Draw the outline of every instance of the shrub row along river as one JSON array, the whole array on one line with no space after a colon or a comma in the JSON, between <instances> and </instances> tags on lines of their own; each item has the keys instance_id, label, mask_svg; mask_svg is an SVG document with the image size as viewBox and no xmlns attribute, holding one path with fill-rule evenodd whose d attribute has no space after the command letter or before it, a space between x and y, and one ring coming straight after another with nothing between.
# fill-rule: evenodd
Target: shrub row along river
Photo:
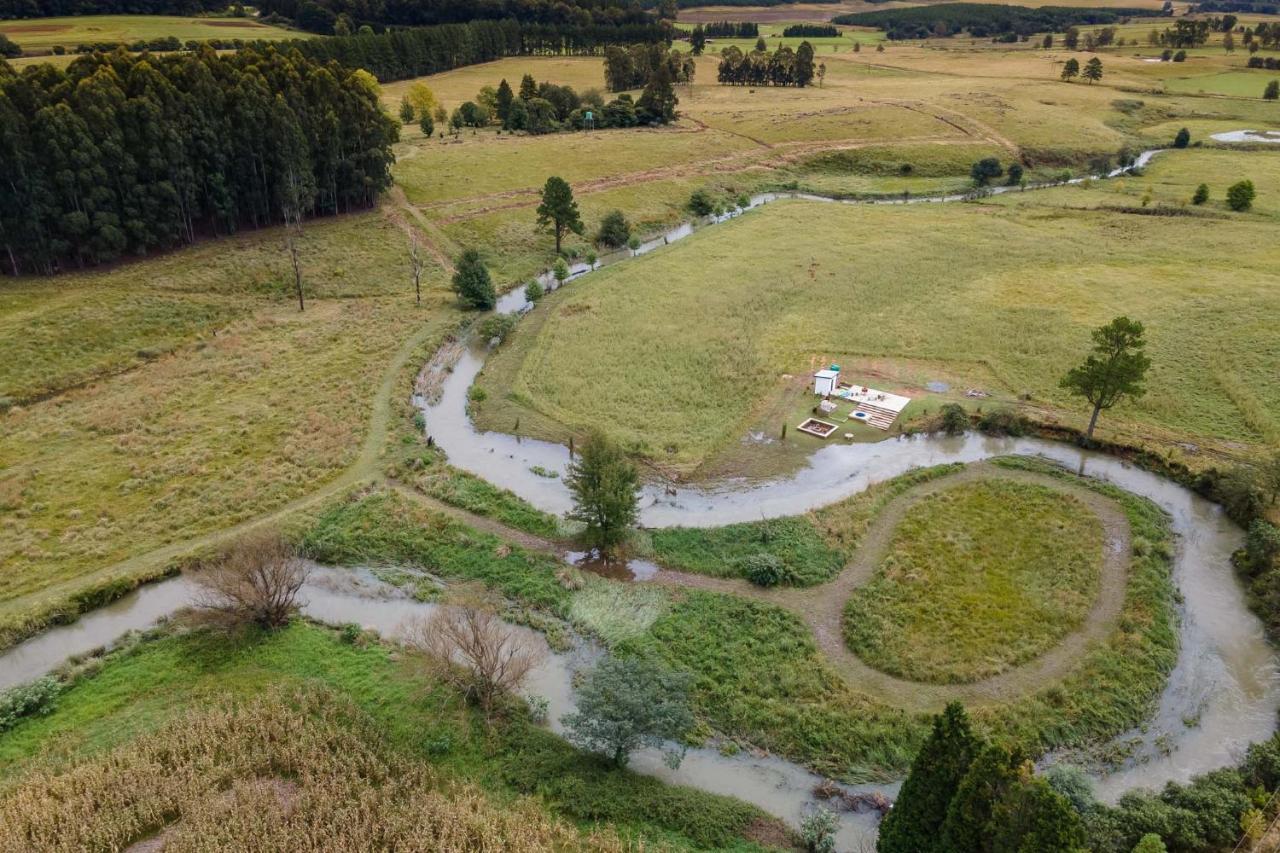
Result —
<instances>
[{"instance_id":1,"label":"shrub row along river","mask_svg":"<svg viewBox=\"0 0 1280 853\"><path fill-rule=\"evenodd\" d=\"M1242 542L1242 532L1213 505L1180 486L1111 457L1036 439L991 438L973 434L956 438L912 437L872 444L831 444L815 452L801 471L769 481L727 481L704 487L645 485L640 519L645 526L708 526L797 514L838 500L918 466L974 461L1007 454L1038 455L1148 498L1169 512L1179 540L1172 576L1185 601L1180 612L1180 656L1147 726L1121 737L1141 744L1126 768L1094 778L1098 795L1108 800L1133 787L1156 786L1236 761L1247 745L1273 733L1280 701L1280 668L1258 620L1249 612L1229 559ZM467 391L483 365L486 349L472 345L451 365L436 399L419 401L428 431L453 464L512 491L542 510L560 515L571 503L562 479L535 475L534 467L563 474L570 460L567 447L476 430L466 413ZM147 586L68 625L55 628L0 654L0 689L41 676L71 657L111 643L130 630L144 628L190 603L191 583L180 577ZM814 802L811 791L821 779L798 765L770 756L724 756L712 749L693 749L678 769L668 768L657 751L642 751L631 760L633 769L668 781L742 798L794 824ZM406 618L431 612L433 605L414 601L365 570L350 571L314 566L303 592L306 615L333 624L355 622L394 639ZM549 654L527 689L549 701L549 724L558 731L560 717L573 709L572 674L598 656L599 650L587 642L568 654ZM857 849L874 839L875 821L870 815L843 814L839 849ZM608 263L658 248L694 232L687 223L635 250L604 259ZM522 291L503 296L497 310L512 313L528 310ZM826 200L811 196L767 194L752 198L750 208L784 197ZM849 786L850 791L893 793L897 786ZM962 196L911 199L911 203L962 200ZM581 264L572 271L575 279L593 269ZM1144 165L1157 152L1144 152L1135 165Z\"/></svg>"}]
</instances>

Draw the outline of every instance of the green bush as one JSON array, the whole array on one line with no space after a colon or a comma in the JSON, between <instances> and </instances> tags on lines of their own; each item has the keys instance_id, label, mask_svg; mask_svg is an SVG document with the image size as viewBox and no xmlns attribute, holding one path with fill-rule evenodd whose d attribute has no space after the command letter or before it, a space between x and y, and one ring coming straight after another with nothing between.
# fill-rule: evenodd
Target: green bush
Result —
<instances>
[{"instance_id":1,"label":"green bush","mask_svg":"<svg viewBox=\"0 0 1280 853\"><path fill-rule=\"evenodd\" d=\"M656 559L670 568L714 576L742 576L744 560L758 554L772 555L782 562L788 573L790 584L809 585L824 582L838 573L845 563L846 555L827 544L809 519L800 516L709 528L665 528L652 531L651 536Z\"/></svg>"},{"instance_id":2,"label":"green bush","mask_svg":"<svg viewBox=\"0 0 1280 853\"><path fill-rule=\"evenodd\" d=\"M1250 209L1256 197L1256 191L1251 180L1243 180L1231 186L1227 191L1227 203L1232 210L1240 212Z\"/></svg>"},{"instance_id":3,"label":"green bush","mask_svg":"<svg viewBox=\"0 0 1280 853\"><path fill-rule=\"evenodd\" d=\"M980 418L978 424L980 430L991 435L1020 437L1026 435L1030 431L1031 425L1024 417L1009 409L996 409L985 413Z\"/></svg>"},{"instance_id":4,"label":"green bush","mask_svg":"<svg viewBox=\"0 0 1280 853\"><path fill-rule=\"evenodd\" d=\"M696 216L707 216L713 213L715 209L715 205L708 193L703 190L697 190L692 194L688 203L689 210Z\"/></svg>"},{"instance_id":5,"label":"green bush","mask_svg":"<svg viewBox=\"0 0 1280 853\"><path fill-rule=\"evenodd\" d=\"M939 429L948 435L960 435L967 431L970 425L969 416L963 407L954 403L950 403L943 406L940 412L940 418Z\"/></svg>"},{"instance_id":6,"label":"green bush","mask_svg":"<svg viewBox=\"0 0 1280 853\"><path fill-rule=\"evenodd\" d=\"M597 237L597 241L603 245L613 248L619 248L627 244L631 237L631 231L630 226L622 212L618 210L612 210L602 219Z\"/></svg>"},{"instance_id":7,"label":"green bush","mask_svg":"<svg viewBox=\"0 0 1280 853\"><path fill-rule=\"evenodd\" d=\"M770 553L757 553L744 558L741 562L741 572L751 583L764 587L771 587L792 581L791 574L781 559Z\"/></svg>"},{"instance_id":8,"label":"green bush","mask_svg":"<svg viewBox=\"0 0 1280 853\"><path fill-rule=\"evenodd\" d=\"M478 334L483 341L502 343L514 328L517 321L515 316L508 314L494 314L484 319L478 326Z\"/></svg>"},{"instance_id":9,"label":"green bush","mask_svg":"<svg viewBox=\"0 0 1280 853\"><path fill-rule=\"evenodd\" d=\"M18 685L0 693L0 733L9 730L24 718L51 713L55 707L55 700L62 690L63 684L51 675L25 684Z\"/></svg>"},{"instance_id":10,"label":"green bush","mask_svg":"<svg viewBox=\"0 0 1280 853\"><path fill-rule=\"evenodd\" d=\"M543 287L538 281L534 280L527 283L524 289L525 298L531 303L536 303L546 294Z\"/></svg>"}]
</instances>

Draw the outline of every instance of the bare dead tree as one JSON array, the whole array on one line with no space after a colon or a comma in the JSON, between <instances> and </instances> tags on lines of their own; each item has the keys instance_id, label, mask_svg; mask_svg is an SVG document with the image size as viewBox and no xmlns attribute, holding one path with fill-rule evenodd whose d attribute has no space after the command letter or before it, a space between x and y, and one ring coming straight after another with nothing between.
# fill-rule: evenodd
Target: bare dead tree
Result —
<instances>
[{"instance_id":1,"label":"bare dead tree","mask_svg":"<svg viewBox=\"0 0 1280 853\"><path fill-rule=\"evenodd\" d=\"M516 692L543 658L542 650L533 645L518 629L505 623L492 611L472 605L444 605L430 616L409 621L404 630L405 644L425 654L432 674L462 692L468 700L480 707L486 719L491 719L500 696Z\"/></svg>"},{"instance_id":2,"label":"bare dead tree","mask_svg":"<svg viewBox=\"0 0 1280 853\"><path fill-rule=\"evenodd\" d=\"M415 291L416 304L421 305L421 294L420 283L424 262L421 253L417 233L411 227L410 234L409 256Z\"/></svg>"},{"instance_id":3,"label":"bare dead tree","mask_svg":"<svg viewBox=\"0 0 1280 853\"><path fill-rule=\"evenodd\" d=\"M286 248L290 256L295 280L295 288L300 312L305 310L300 254L300 242L303 234L302 221L306 211L306 193L299 175L291 166L287 173L281 205L286 229Z\"/></svg>"},{"instance_id":4,"label":"bare dead tree","mask_svg":"<svg viewBox=\"0 0 1280 853\"><path fill-rule=\"evenodd\" d=\"M293 546L276 531L264 531L245 535L234 541L213 558L200 565L192 577L198 587L193 602L197 610L210 622L226 628L253 624L270 629L284 626L298 607L298 594L306 579L306 568Z\"/></svg>"}]
</instances>

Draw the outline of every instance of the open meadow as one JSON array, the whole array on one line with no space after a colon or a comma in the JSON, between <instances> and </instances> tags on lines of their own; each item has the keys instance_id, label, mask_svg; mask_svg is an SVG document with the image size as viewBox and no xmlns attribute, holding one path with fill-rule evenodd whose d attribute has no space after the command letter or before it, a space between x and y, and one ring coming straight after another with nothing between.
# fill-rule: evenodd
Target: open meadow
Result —
<instances>
[{"instance_id":1,"label":"open meadow","mask_svg":"<svg viewBox=\"0 0 1280 853\"><path fill-rule=\"evenodd\" d=\"M86 15L82 16L8 20L0 20L0 34L6 35L28 54L48 54L57 46L72 52L79 44L116 43L130 43L177 37L180 42L218 40L277 40L307 37L303 33L265 24L246 18L224 17L183 17L163 15Z\"/></svg>"}]
</instances>

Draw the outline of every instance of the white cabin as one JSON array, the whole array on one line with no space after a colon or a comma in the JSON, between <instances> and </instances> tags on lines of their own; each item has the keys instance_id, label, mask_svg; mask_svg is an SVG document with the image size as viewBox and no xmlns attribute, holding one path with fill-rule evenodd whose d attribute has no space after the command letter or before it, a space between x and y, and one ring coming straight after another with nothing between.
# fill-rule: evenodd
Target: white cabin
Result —
<instances>
[{"instance_id":1,"label":"white cabin","mask_svg":"<svg viewBox=\"0 0 1280 853\"><path fill-rule=\"evenodd\" d=\"M830 369L825 369L817 371L814 375L814 394L825 397L835 393L839 385L840 371L838 367L833 365Z\"/></svg>"}]
</instances>

